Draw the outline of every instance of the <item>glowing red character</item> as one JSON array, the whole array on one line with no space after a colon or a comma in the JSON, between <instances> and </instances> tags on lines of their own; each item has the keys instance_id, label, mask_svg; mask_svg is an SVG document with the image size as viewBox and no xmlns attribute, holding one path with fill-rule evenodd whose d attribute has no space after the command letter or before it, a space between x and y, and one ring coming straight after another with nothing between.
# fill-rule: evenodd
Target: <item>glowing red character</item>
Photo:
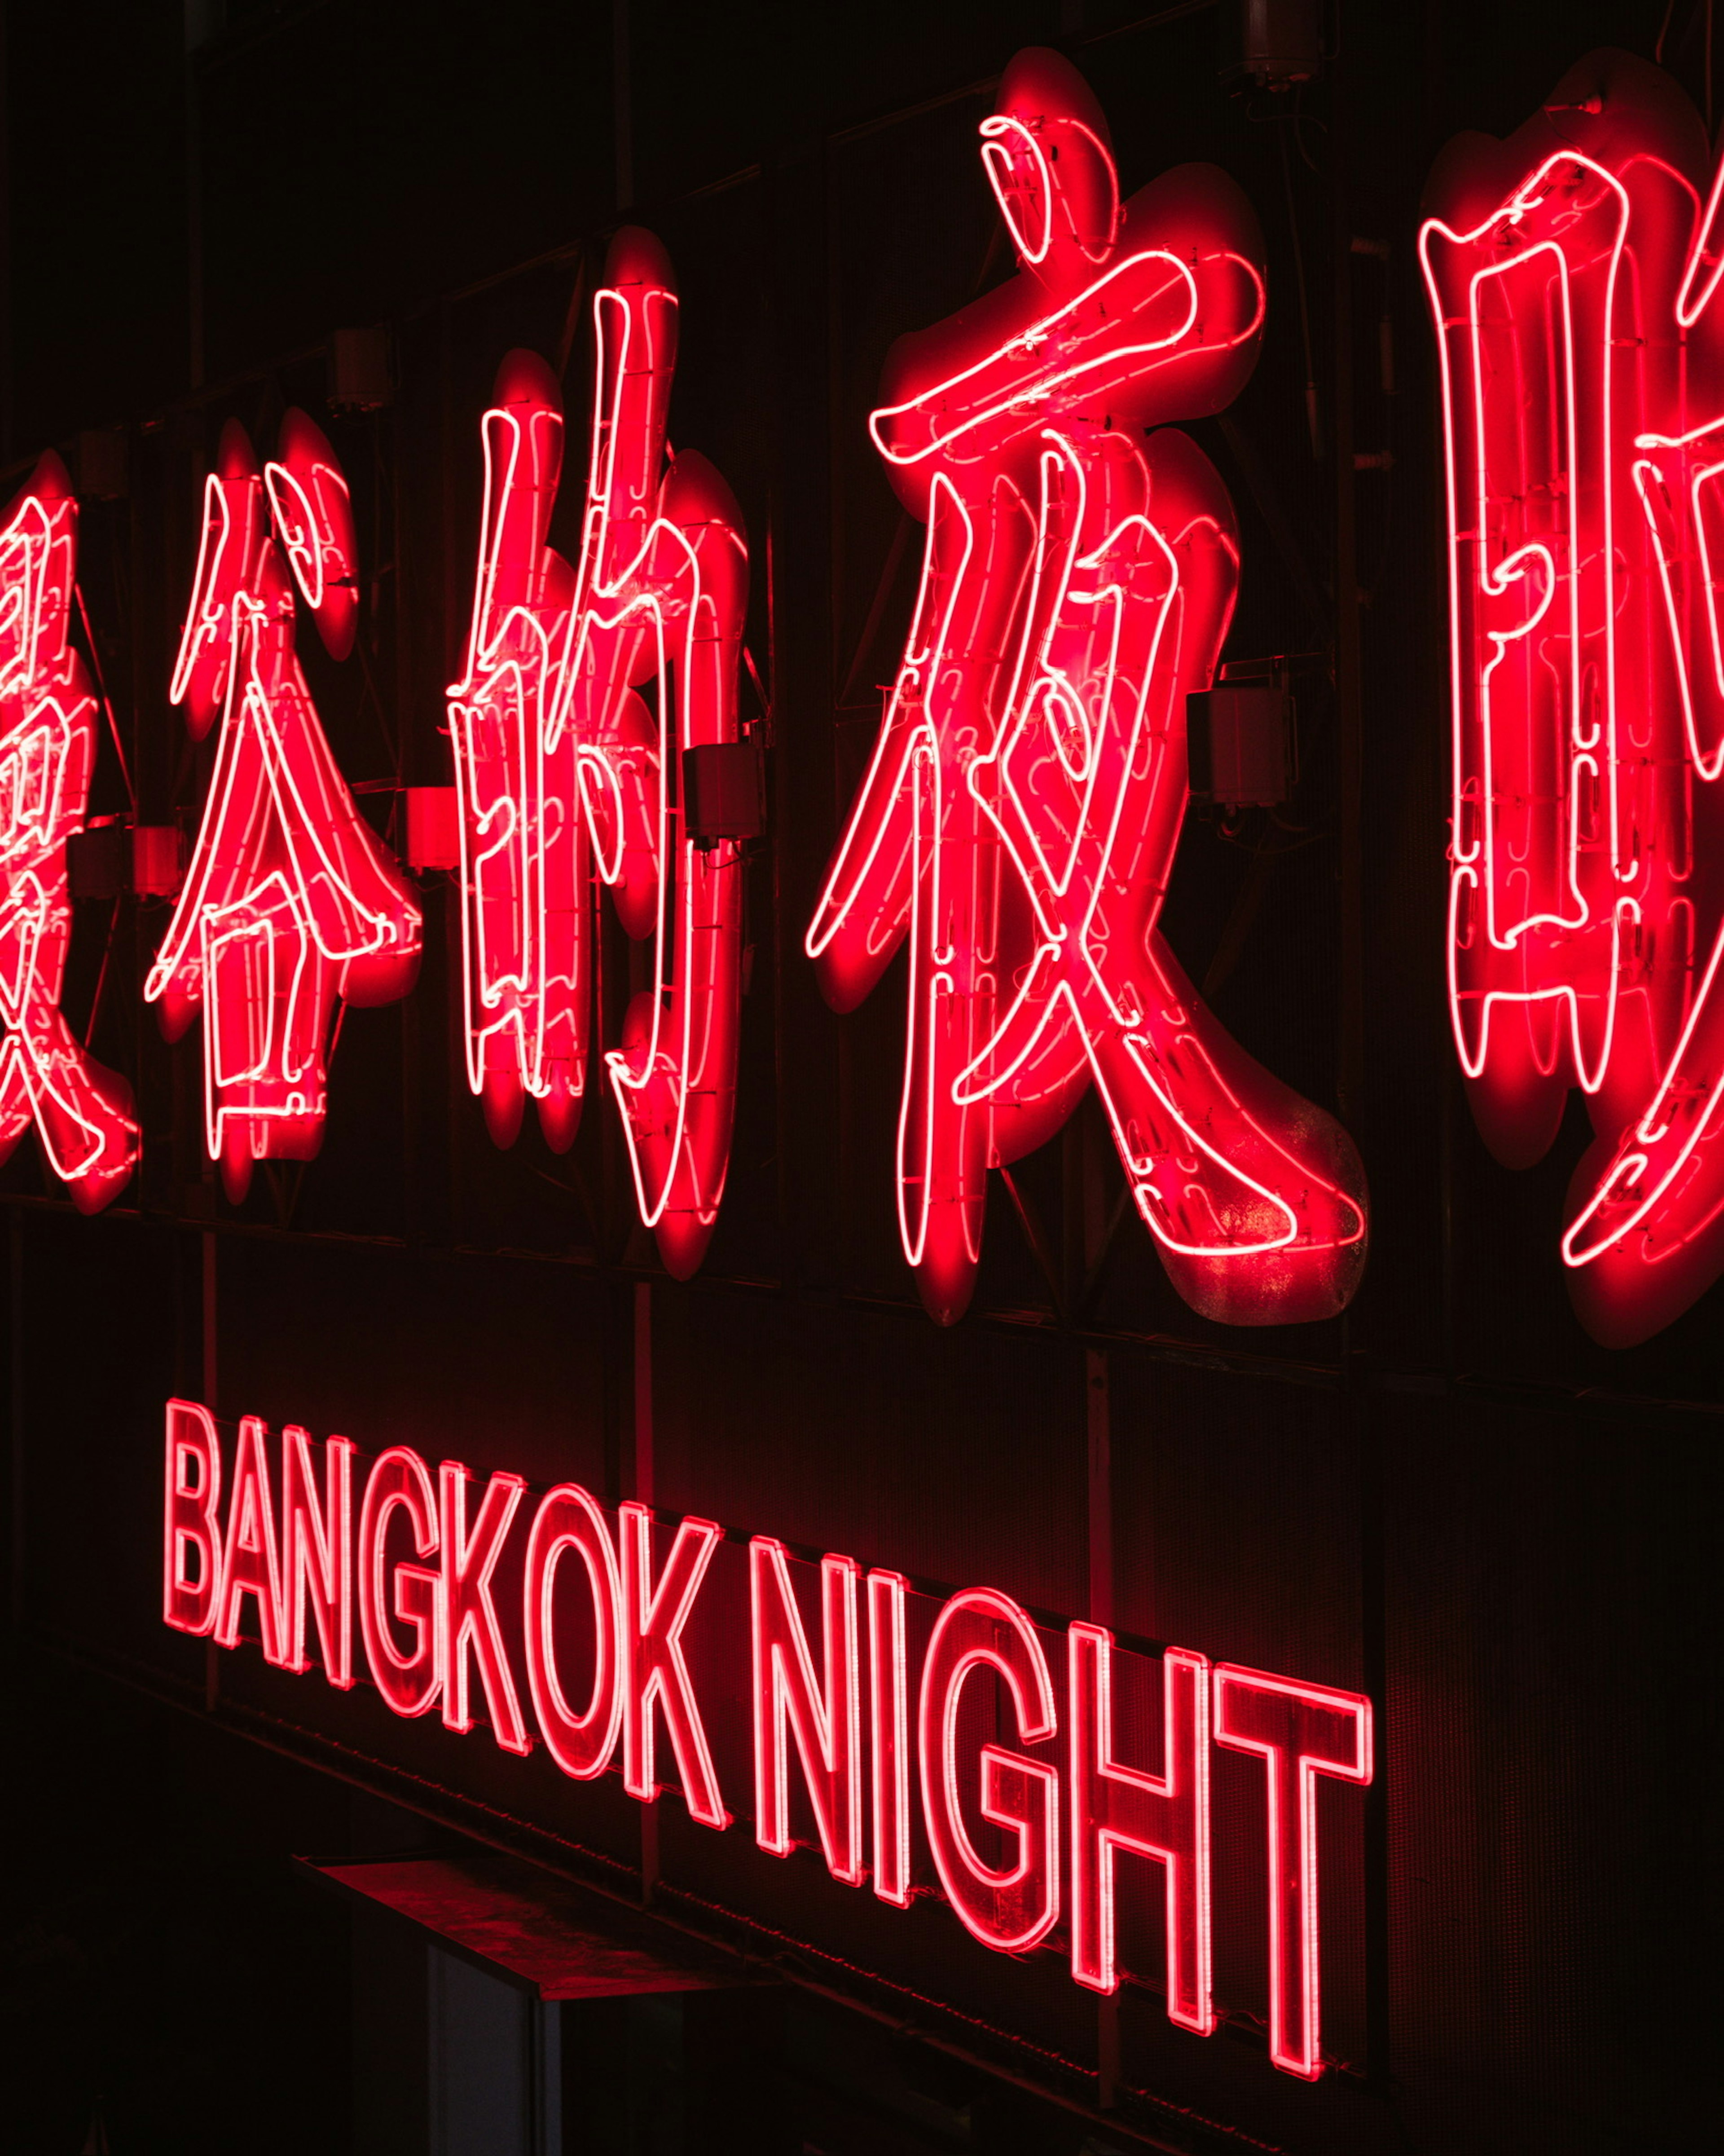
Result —
<instances>
[{"instance_id":1,"label":"glowing red character","mask_svg":"<svg viewBox=\"0 0 1724 2156\"><path fill-rule=\"evenodd\" d=\"M255 1159L314 1158L323 1138L331 1034L338 1001L376 1005L404 995L418 973L422 915L405 876L362 816L332 756L295 650L299 593L332 657L351 652L357 623L355 542L349 495L331 446L305 413L290 410L283 420L277 459L260 471L244 429L229 421L205 490L204 523L196 578L170 692L200 739L219 720L215 763L192 862L170 927L145 986L173 1040L203 1011L207 1145L231 1198L243 1197Z\"/></svg>"},{"instance_id":2,"label":"glowing red character","mask_svg":"<svg viewBox=\"0 0 1724 2156\"><path fill-rule=\"evenodd\" d=\"M1583 1090L1595 1136L1570 1184L1562 1253L1578 1314L1600 1340L1622 1345L1648 1337L1686 1308L1724 1268L1724 983L1719 981L1724 902L1724 660L1717 576L1724 563L1724 308L1717 302L1719 195L1700 117L1668 76L1624 54L1584 59L1559 84L1546 109L1506 141L1460 136L1432 175L1420 250L1439 347L1446 434L1453 726L1449 978L1454 1034L1480 1133L1505 1165L1527 1166L1553 1142L1571 1087Z\"/></svg>"},{"instance_id":3,"label":"glowing red character","mask_svg":"<svg viewBox=\"0 0 1724 2156\"><path fill-rule=\"evenodd\" d=\"M1219 1746L1260 1756L1265 1763L1267 1889L1269 1908L1269 2049L1275 2066L1301 2078L1316 2079L1322 2073L1317 1781L1323 1778L1367 1786L1374 1778L1371 1702L1362 1695L1292 1681L1268 1672L1223 1664L1213 1670L1213 1734Z\"/></svg>"},{"instance_id":4,"label":"glowing red character","mask_svg":"<svg viewBox=\"0 0 1724 2156\"><path fill-rule=\"evenodd\" d=\"M64 465L48 453L0 526L0 1159L7 1158L33 1121L49 1165L86 1214L105 1206L132 1174L139 1137L126 1081L95 1061L71 1033L59 1007L72 925L65 855L66 840L83 827L96 749L96 701L80 659L68 641L76 574L77 507Z\"/></svg>"},{"instance_id":5,"label":"glowing red character","mask_svg":"<svg viewBox=\"0 0 1724 2156\"><path fill-rule=\"evenodd\" d=\"M590 1050L593 870L630 935L651 945L649 973L604 1060L627 1136L639 1211L672 1273L685 1278L698 1266L716 1220L728 1166L740 1017L742 855L736 842L698 843L685 824L682 783L689 752L739 738L736 685L748 581L741 514L719 473L695 452L669 455L664 431L675 361L679 305L669 259L651 235L627 228L613 239L594 308L595 398L579 557L574 567L546 544L562 463L564 426L560 390L548 367L531 352L506 357L484 423L485 503L466 669L449 706L460 810L465 1012L469 1079L498 1144L512 1143L531 1096L548 1142L560 1152L573 1140L585 1095Z\"/></svg>"},{"instance_id":6,"label":"glowing red character","mask_svg":"<svg viewBox=\"0 0 1724 2156\"><path fill-rule=\"evenodd\" d=\"M1080 76L1054 54L1030 50L1013 61L983 133L983 162L1020 263L1017 276L952 318L894 346L871 433L902 501L928 528L921 586L908 644L875 748L806 942L829 1001L847 1010L865 996L907 937L910 1004L897 1165L900 1237L929 1311L949 1322L967 1305L980 1254L988 1170L1043 1143L1095 1083L1141 1213L1182 1296L1204 1314L1239 1324L1326 1317L1347 1302L1364 1262L1363 1175L1345 1132L1262 1070L1203 1008L1157 928L1187 802L1185 697L1209 685L1236 597L1239 547L1221 479L1188 437L1154 424L1224 408L1254 367L1265 304L1260 234L1239 190L1212 167L1178 167L1121 206L1104 118Z\"/></svg>"}]
</instances>

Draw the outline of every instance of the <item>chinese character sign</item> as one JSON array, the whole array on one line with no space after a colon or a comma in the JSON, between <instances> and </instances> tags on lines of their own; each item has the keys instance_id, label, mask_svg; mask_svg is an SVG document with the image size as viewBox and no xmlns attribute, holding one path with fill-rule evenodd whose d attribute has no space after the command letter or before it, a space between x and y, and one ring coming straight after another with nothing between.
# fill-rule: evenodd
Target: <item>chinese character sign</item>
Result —
<instances>
[{"instance_id":1,"label":"chinese character sign","mask_svg":"<svg viewBox=\"0 0 1724 2156\"><path fill-rule=\"evenodd\" d=\"M83 828L97 743L96 701L68 631L76 579L77 509L60 459L49 453L0 526L0 1158L7 1158L33 1121L47 1163L83 1212L100 1210L128 1181L136 1160L138 1134L126 1081L93 1060L69 1029L59 1008L73 921L65 860L66 840Z\"/></svg>"},{"instance_id":2,"label":"chinese character sign","mask_svg":"<svg viewBox=\"0 0 1724 2156\"><path fill-rule=\"evenodd\" d=\"M421 911L398 865L362 818L334 760L295 651L298 607L302 599L332 657L345 657L354 643L357 608L353 523L346 486L330 444L305 413L289 412L275 458L261 473L244 429L230 421L207 484L200 557L170 694L199 738L219 721L214 765L192 860L167 935L145 985L172 1040L202 1011L207 1142L231 1198L243 1196L255 1159L314 1158L322 1142L332 1027L340 1003L376 1005L404 995L417 975Z\"/></svg>"},{"instance_id":3,"label":"chinese character sign","mask_svg":"<svg viewBox=\"0 0 1724 2156\"><path fill-rule=\"evenodd\" d=\"M613 239L594 307L595 386L587 484L574 565L547 544L562 462L564 424L558 383L535 355L516 352L504 362L483 427L485 470L484 519L465 673L449 696L459 811L468 1077L497 1142L511 1143L531 1097L548 1142L561 1151L573 1139L587 1087L592 1019L594 880L608 887L621 924L644 948L644 977L604 1062L627 1141L639 1212L672 1274L685 1278L698 1266L716 1224L729 1162L740 1014L742 855L735 842L697 843L685 824L681 779L688 751L737 739L736 684L747 588L747 552L740 515L725 481L697 452L669 455L664 430L675 363L679 305L669 260L651 235L627 228Z\"/></svg>"},{"instance_id":4,"label":"chinese character sign","mask_svg":"<svg viewBox=\"0 0 1724 2156\"><path fill-rule=\"evenodd\" d=\"M984 169L1018 254L1018 275L953 317L894 346L872 435L902 501L928 528L920 598L874 754L806 941L830 1002L845 1010L869 993L901 942L909 942L909 1014L896 1168L900 1238L929 1311L950 1322L967 1306L979 1260L988 1171L1042 1144L1095 1084L1142 1215L1181 1295L1206 1316L1245 1325L1324 1318L1347 1304L1364 1264L1367 1224L1363 1173L1344 1131L1258 1066L1201 1004L1157 928L1188 798L1185 697L1210 685L1236 597L1239 548L1232 506L1219 476L1189 439L1158 424L1224 408L1254 367L1265 309L1261 240L1247 202L1219 169L1183 166L1120 204L1104 118L1080 76L1054 54L1032 50L1013 60L982 135Z\"/></svg>"},{"instance_id":5,"label":"chinese character sign","mask_svg":"<svg viewBox=\"0 0 1724 2156\"><path fill-rule=\"evenodd\" d=\"M1724 641L1718 576L1724 561L1724 311L1719 300L1719 198L1700 116L1660 70L1619 53L1580 62L1539 115L1505 142L1470 135L1451 145L1431 177L1421 251L1440 357L1447 466L1453 756L1449 975L1453 1029L1480 1133L1506 1165L1529 1165L1553 1142L1571 1087L1583 1091L1595 1135L1571 1181L1561 1252L1578 1313L1598 1338L1620 1346L1649 1337L1686 1308L1724 1268Z\"/></svg>"}]
</instances>

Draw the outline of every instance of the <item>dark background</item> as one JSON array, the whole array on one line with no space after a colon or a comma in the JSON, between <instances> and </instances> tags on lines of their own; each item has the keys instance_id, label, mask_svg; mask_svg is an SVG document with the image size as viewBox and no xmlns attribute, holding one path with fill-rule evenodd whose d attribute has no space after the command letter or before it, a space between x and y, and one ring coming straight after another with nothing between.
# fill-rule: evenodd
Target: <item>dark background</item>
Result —
<instances>
[{"instance_id":1,"label":"dark background","mask_svg":"<svg viewBox=\"0 0 1724 2156\"><path fill-rule=\"evenodd\" d=\"M749 985L734 1163L726 1206L702 1274L670 1283L633 1219L620 1139L596 1097L559 1161L531 1130L496 1152L460 1070L454 895L426 877L427 963L406 1003L344 1021L321 1158L269 1169L239 1209L223 1201L201 1158L199 1040L167 1049L137 996L165 901L81 906L67 1010L126 1072L146 1127L139 1178L100 1219L77 1219L25 1139L0 1178L9 1224L13 1888L3 1925L14 2143L76 2150L99 2095L115 2151L342 2147L351 2100L346 1932L287 1876L289 1850L362 1853L368 1833L331 1768L469 1830L488 1804L528 1823L521 1840L562 1866L629 1877L641 1860L638 1813L613 1781L572 1792L542 1759L504 1762L483 1738L393 1723L364 1690L330 1691L223 1656L207 1708L201 1645L160 1627L156 1570L161 1403L172 1391L610 1499L629 1493L637 1288L650 1282L657 1476L666 1511L904 1569L933 1589L987 1581L1054 1617L1083 1614L1092 1500L1085 1452L1085 1378L1102 1353L1111 1388L1114 1565L1120 1629L1373 1694L1379 1777L1326 1801L1326 2037L1344 2070L1309 2089L1271 2071L1265 2051L1250 1779L1218 1767L1219 1833L1240 1851L1228 1876L1218 1948L1228 2030L1205 2046L1172 2032L1143 1991L1121 2007L1122 2145L1134 2121L1194 2145L1301 2150L1644 2151L1703 2135L1711 2024L1708 1843L1720 1288L1641 1348L1591 1343L1569 1312L1557 1252L1562 1195L1588 1132L1578 1103L1550 1157L1521 1175L1496 1168L1471 1132L1449 1047L1441 958L1447 783L1437 439L1414 250L1419 186L1459 127L1504 133L1589 47L1663 55L1710 116L1706 4L1345 7L1326 80L1279 98L1227 80L1233 8L889 1L866 7L383 3L9 6L0 459L13 483L84 429L123 431L126 490L81 512L80 575L100 662L146 821L195 824L203 758L165 690L189 579L201 483L223 421L237 415L266 444L298 402L328 425L353 484L365 590L362 660L305 655L343 771L398 840L389 788L448 783L444 695L464 633L479 487L477 418L498 359L526 343L562 367L577 437L587 389L584 300L622 208L663 238L678 269L682 339L671 435L713 458L741 501L752 536L750 632L770 711L772 827L749 871ZM890 1181L902 1023L901 971L842 1020L821 1004L802 931L871 740L914 595L917 550L868 444L865 419L885 348L1008 270L974 148L995 78L1032 41L1069 51L1106 110L1126 190L1188 157L1239 179L1256 205L1270 258L1270 321L1262 362L1237 404L1193 429L1233 490L1245 537L1231 657L1319 654L1300 672L1300 788L1285 810L1188 819L1167 925L1224 1023L1358 1140L1373 1192L1373 1255L1343 1321L1270 1332L1232 1332L1197 1318L1127 1219L1109 1239L1121 1178L1092 1106L1021 1168L1024 1219L997 1178L971 1316L949 1334L922 1317L897 1248ZM774 1867L746 1833L716 1838L666 1818L665 1891L817 1940L921 1994L1010 2070L1093 2102L1095 2005L1049 1955L999 1962L936 1905L872 1908L805 1856ZM329 415L329 333L383 325L395 393L370 415ZM785 2042L798 2087L864 2083L864 2023L797 2023ZM1089 2127L983 2094L969 2146L1075 2149ZM118 759L104 746L93 814L130 806ZM613 1029L627 969L608 928L604 993ZM900 2145L827 2123L805 2146Z\"/></svg>"}]
</instances>

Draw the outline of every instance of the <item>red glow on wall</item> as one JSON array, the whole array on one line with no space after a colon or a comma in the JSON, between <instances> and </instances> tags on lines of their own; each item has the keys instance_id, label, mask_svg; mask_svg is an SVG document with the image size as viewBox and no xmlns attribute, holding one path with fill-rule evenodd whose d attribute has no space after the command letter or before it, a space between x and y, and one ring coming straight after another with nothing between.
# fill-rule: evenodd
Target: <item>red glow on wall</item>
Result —
<instances>
[{"instance_id":1,"label":"red glow on wall","mask_svg":"<svg viewBox=\"0 0 1724 2156\"><path fill-rule=\"evenodd\" d=\"M1265 306L1261 238L1244 198L1217 169L1181 167L1120 205L1104 120L1083 80L1056 54L1031 50L1013 60L983 135L985 171L1018 252L1019 275L944 322L894 346L871 433L902 501L928 527L921 596L875 748L806 941L829 1002L843 1011L865 997L907 938L910 995L897 1162L900 1240L929 1310L949 1322L967 1306L979 1258L988 1173L1044 1142L1094 1083L1141 1212L1179 1293L1204 1314L1239 1324L1329 1317L1347 1302L1363 1266L1367 1221L1362 1171L1346 1133L1255 1064L1202 1006L1157 928L1186 805L1185 696L1210 684L1235 600L1238 531L1223 482L1189 439L1157 424L1224 408L1254 367Z\"/></svg>"},{"instance_id":2,"label":"red glow on wall","mask_svg":"<svg viewBox=\"0 0 1724 2156\"><path fill-rule=\"evenodd\" d=\"M1506 141L1460 137L1433 173L1420 246L1441 364L1447 466L1453 742L1449 981L1455 1037L1480 1132L1505 1165L1528 1166L1553 1142L1570 1088L1582 1089L1595 1137L1571 1181L1561 1250L1578 1315L1605 1343L1629 1345L1670 1322L1724 1269L1724 649L1718 608L1724 468L1724 323L1714 237L1719 198L1700 117L1668 76L1617 52L1582 60L1542 112Z\"/></svg>"},{"instance_id":3,"label":"red glow on wall","mask_svg":"<svg viewBox=\"0 0 1724 2156\"><path fill-rule=\"evenodd\" d=\"M0 525L0 1159L6 1158L33 1122L47 1163L85 1214L104 1207L128 1181L137 1156L138 1132L126 1081L94 1060L70 1029L59 1008L73 922L65 860L66 840L83 828L97 747L96 699L68 631L76 586L77 511L69 478L58 457L47 454Z\"/></svg>"},{"instance_id":4,"label":"red glow on wall","mask_svg":"<svg viewBox=\"0 0 1724 2156\"><path fill-rule=\"evenodd\" d=\"M572 1141L586 1089L593 994L591 878L595 870L630 936L651 942L650 983L634 997L605 1063L627 1137L638 1207L671 1272L685 1278L698 1266L716 1221L729 1162L741 997L741 854L731 840L697 846L685 826L680 779L686 751L737 738L736 679L748 580L741 514L718 472L694 451L669 455L664 429L675 362L679 305L669 260L651 235L627 228L613 239L594 308L595 396L580 555L574 567L546 544L562 459L563 421L559 386L541 360L518 351L504 361L484 424L485 508L466 670L449 704L461 814L464 968L469 1079L498 1143L511 1143L530 1096L554 1149Z\"/></svg>"},{"instance_id":5,"label":"red glow on wall","mask_svg":"<svg viewBox=\"0 0 1724 2156\"><path fill-rule=\"evenodd\" d=\"M1373 1774L1371 1707L1362 1696L1298 1683L1264 1672L1222 1664L1214 1670L1214 1738L1224 1748L1258 1754L1265 1760L1270 1950L1270 2051L1274 2064L1290 2074L1313 2079L1321 2072L1320 1881L1315 1784L1320 1776L1367 1784Z\"/></svg>"},{"instance_id":6,"label":"red glow on wall","mask_svg":"<svg viewBox=\"0 0 1724 2156\"><path fill-rule=\"evenodd\" d=\"M170 690L198 738L220 721L213 773L187 880L144 989L174 1040L203 1012L206 1138L231 1199L243 1197L256 1159L310 1159L322 1143L331 1028L339 1001L366 1006L403 995L418 973L421 912L393 857L363 819L334 761L295 653L296 586L334 655L352 648L357 603L351 509L333 451L309 418L291 411L283 423L278 460L261 474L244 429L229 421L208 482L198 571Z\"/></svg>"}]
</instances>

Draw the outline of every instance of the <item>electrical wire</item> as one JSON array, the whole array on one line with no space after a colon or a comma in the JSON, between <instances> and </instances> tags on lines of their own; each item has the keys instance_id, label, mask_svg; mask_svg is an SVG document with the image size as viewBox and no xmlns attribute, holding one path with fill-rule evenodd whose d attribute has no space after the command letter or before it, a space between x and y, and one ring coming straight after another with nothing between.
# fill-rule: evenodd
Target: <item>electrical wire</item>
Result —
<instances>
[{"instance_id":1,"label":"electrical wire","mask_svg":"<svg viewBox=\"0 0 1724 2156\"><path fill-rule=\"evenodd\" d=\"M108 976L121 902L117 895L112 903L110 921L101 962L82 1043L86 1052L90 1050L101 1007L103 995Z\"/></svg>"},{"instance_id":2,"label":"electrical wire","mask_svg":"<svg viewBox=\"0 0 1724 2156\"><path fill-rule=\"evenodd\" d=\"M1286 126L1284 121L1278 129L1280 162L1293 256L1306 377L1305 389L1307 422L1313 459L1321 462L1322 454L1321 428L1303 256L1288 152Z\"/></svg>"},{"instance_id":3,"label":"electrical wire","mask_svg":"<svg viewBox=\"0 0 1724 2156\"><path fill-rule=\"evenodd\" d=\"M86 646L95 680L100 701L105 715L134 819L136 816L137 799L110 699L108 694L100 655L91 627L80 582L74 581L74 588Z\"/></svg>"}]
</instances>

